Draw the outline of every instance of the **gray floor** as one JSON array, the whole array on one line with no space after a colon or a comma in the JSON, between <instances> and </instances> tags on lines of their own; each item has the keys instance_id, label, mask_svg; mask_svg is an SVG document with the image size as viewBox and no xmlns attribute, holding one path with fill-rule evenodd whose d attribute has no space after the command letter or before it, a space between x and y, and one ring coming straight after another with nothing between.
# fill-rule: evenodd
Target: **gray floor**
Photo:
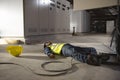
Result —
<instances>
[{"instance_id":1,"label":"gray floor","mask_svg":"<svg viewBox=\"0 0 120 80\"><path fill-rule=\"evenodd\" d=\"M41 67L41 64L47 61L51 61L58 60L56 61L61 61L65 62L60 64L54 63L45 67L48 69L62 69L69 68L71 65L71 59L70 57L64 58L66 57L56 56L56 59L49 59L43 52L43 42L46 41L63 42L68 42L74 45L83 46L88 46L86 47L92 46L96 48L98 52L105 52L112 53L112 50L110 49L109 48L110 41L111 39L110 35L100 34L90 34L92 35L86 34L81 34L78 36L72 36L67 34L65 35L56 35L52 36L52 35L43 37L45 36L38 37L40 44L24 45L22 45L24 49L24 50L20 57L14 57L7 53L6 50L5 50L8 45L0 45L0 62L11 62L16 63L22 65L22 66L6 64L2 65L0 65L0 80L49 80L47 79L56 80L120 80L119 73L120 75L120 66L113 61L106 64L102 64L101 66L93 66L73 60L74 65L71 71L66 74L61 75L57 76L45 76L35 75L35 74L31 72L31 70L37 73L44 74L57 74L55 73L48 72L44 71Z\"/></svg>"}]
</instances>

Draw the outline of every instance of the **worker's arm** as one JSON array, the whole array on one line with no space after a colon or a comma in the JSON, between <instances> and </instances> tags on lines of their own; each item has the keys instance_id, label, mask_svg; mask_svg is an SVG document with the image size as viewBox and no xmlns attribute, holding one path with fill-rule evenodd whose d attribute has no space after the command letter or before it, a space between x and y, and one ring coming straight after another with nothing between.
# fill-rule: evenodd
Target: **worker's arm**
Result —
<instances>
[{"instance_id":1,"label":"worker's arm","mask_svg":"<svg viewBox=\"0 0 120 80\"><path fill-rule=\"evenodd\" d=\"M49 47L48 47L44 48L44 50L45 54L49 56L51 58L55 58L55 56Z\"/></svg>"}]
</instances>

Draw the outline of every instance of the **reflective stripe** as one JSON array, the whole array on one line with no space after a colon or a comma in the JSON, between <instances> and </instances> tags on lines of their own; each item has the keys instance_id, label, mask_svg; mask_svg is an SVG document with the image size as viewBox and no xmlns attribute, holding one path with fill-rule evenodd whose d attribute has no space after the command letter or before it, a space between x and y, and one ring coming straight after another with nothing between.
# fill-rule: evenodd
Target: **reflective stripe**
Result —
<instances>
[{"instance_id":1,"label":"reflective stripe","mask_svg":"<svg viewBox=\"0 0 120 80\"><path fill-rule=\"evenodd\" d=\"M65 43L59 43L57 44L53 44L49 46L52 51L56 54L60 54L61 52L61 50Z\"/></svg>"}]
</instances>

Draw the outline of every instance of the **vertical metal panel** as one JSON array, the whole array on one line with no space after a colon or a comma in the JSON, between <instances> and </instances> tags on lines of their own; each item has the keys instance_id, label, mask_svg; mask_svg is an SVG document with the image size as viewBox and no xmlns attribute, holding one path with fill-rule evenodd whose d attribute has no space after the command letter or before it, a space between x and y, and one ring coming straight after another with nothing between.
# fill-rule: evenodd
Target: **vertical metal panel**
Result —
<instances>
[{"instance_id":1,"label":"vertical metal panel","mask_svg":"<svg viewBox=\"0 0 120 80\"><path fill-rule=\"evenodd\" d=\"M55 27L56 19L56 15L55 17L56 13L56 3L54 2L52 2L49 7L49 24L48 29L49 29L48 33L53 34L55 30L54 30L56 26Z\"/></svg>"},{"instance_id":2,"label":"vertical metal panel","mask_svg":"<svg viewBox=\"0 0 120 80\"><path fill-rule=\"evenodd\" d=\"M66 1L66 5L65 9L66 7L65 14L65 21L64 24L65 22L65 27L66 33L70 32L70 2Z\"/></svg>"},{"instance_id":3,"label":"vertical metal panel","mask_svg":"<svg viewBox=\"0 0 120 80\"><path fill-rule=\"evenodd\" d=\"M61 0L56 0L56 15L55 16L56 16L56 22L55 25L56 25L55 30L56 33L60 33L61 29L62 28L61 25L62 23L61 23L61 17L63 17L61 16ZM59 5L58 3L60 3ZM61 23L61 24L60 23Z\"/></svg>"},{"instance_id":4,"label":"vertical metal panel","mask_svg":"<svg viewBox=\"0 0 120 80\"><path fill-rule=\"evenodd\" d=\"M66 5L66 1L64 0L62 0L61 11L61 17L62 15L61 20L61 25L62 29L61 27L61 33L65 33L65 28L66 24L65 26L66 22L66 18L65 11L66 11L64 6L62 5Z\"/></svg>"},{"instance_id":5,"label":"vertical metal panel","mask_svg":"<svg viewBox=\"0 0 120 80\"><path fill-rule=\"evenodd\" d=\"M36 35L38 34L38 0L24 0L25 14L25 36Z\"/></svg>"},{"instance_id":6,"label":"vertical metal panel","mask_svg":"<svg viewBox=\"0 0 120 80\"><path fill-rule=\"evenodd\" d=\"M65 33L69 31L66 31L70 29L67 27L71 27L68 25L70 25L69 18L70 20L69 16L70 18L69 14L69 10L68 12L66 8L67 5L71 6L70 5L69 3L68 5L69 1L68 3L65 1L67 0L57 0L57 2L60 2L60 5L58 5L56 2L56 6L57 5L61 7L60 8L56 7L56 29L57 31L55 32L60 33ZM66 4L66 3L68 4L66 5ZM64 6L63 7L63 5L64 5Z\"/></svg>"},{"instance_id":7,"label":"vertical metal panel","mask_svg":"<svg viewBox=\"0 0 120 80\"><path fill-rule=\"evenodd\" d=\"M39 22L40 30L40 34L47 34L48 30L48 18L49 20L48 11L48 4L47 4L43 2L42 1L44 0L39 0Z\"/></svg>"}]
</instances>

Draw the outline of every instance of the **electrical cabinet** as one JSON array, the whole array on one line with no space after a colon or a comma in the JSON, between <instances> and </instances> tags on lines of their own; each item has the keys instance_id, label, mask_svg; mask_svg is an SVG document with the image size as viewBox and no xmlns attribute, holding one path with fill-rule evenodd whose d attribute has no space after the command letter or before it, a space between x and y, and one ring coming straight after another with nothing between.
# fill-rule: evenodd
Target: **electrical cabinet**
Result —
<instances>
[{"instance_id":1,"label":"electrical cabinet","mask_svg":"<svg viewBox=\"0 0 120 80\"><path fill-rule=\"evenodd\" d=\"M25 36L31 36L38 35L49 34L64 33L69 33L70 31L69 32L70 24L70 20L69 15L70 3L68 1L64 0L24 0L24 5L25 17L24 15L25 19Z\"/></svg>"}]
</instances>

